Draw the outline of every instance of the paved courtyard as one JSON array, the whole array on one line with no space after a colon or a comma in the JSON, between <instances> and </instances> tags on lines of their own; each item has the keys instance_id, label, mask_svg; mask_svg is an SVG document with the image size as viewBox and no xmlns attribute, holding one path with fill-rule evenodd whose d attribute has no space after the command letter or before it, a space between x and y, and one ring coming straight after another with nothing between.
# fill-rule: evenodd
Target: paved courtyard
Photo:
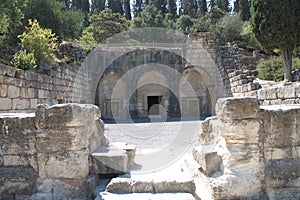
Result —
<instances>
[{"instance_id":1,"label":"paved courtyard","mask_svg":"<svg viewBox=\"0 0 300 200\"><path fill-rule=\"evenodd\" d=\"M135 159L136 165L136 170L140 172L151 172L160 170L175 163L179 159L188 151L191 151L192 147L199 144L198 141L198 134L200 133L202 120L192 120L188 121L170 121L166 122L162 121L130 123L113 123L105 122L105 133L111 142L125 142L129 144L133 144L137 146L137 150Z\"/></svg>"}]
</instances>

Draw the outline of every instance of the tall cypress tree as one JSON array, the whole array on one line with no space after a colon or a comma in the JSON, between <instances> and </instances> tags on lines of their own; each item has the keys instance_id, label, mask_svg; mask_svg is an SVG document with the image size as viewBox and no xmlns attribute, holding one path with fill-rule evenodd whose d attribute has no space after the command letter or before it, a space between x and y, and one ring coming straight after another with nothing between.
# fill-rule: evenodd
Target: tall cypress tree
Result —
<instances>
[{"instance_id":1,"label":"tall cypress tree","mask_svg":"<svg viewBox=\"0 0 300 200\"><path fill-rule=\"evenodd\" d=\"M92 0L91 3L92 3L91 6L92 12L99 12L105 9L105 0Z\"/></svg>"},{"instance_id":2,"label":"tall cypress tree","mask_svg":"<svg viewBox=\"0 0 300 200\"><path fill-rule=\"evenodd\" d=\"M245 21L250 19L250 9L251 1L247 0L240 0L240 3L239 7L241 15L242 20L244 20Z\"/></svg>"},{"instance_id":3,"label":"tall cypress tree","mask_svg":"<svg viewBox=\"0 0 300 200\"><path fill-rule=\"evenodd\" d=\"M193 17L197 17L198 10L198 6L196 0L187 0L183 1L183 14L189 15L189 16Z\"/></svg>"},{"instance_id":4,"label":"tall cypress tree","mask_svg":"<svg viewBox=\"0 0 300 200\"><path fill-rule=\"evenodd\" d=\"M131 20L132 19L131 15L130 0L123 0L123 4L125 17L127 20Z\"/></svg>"},{"instance_id":5,"label":"tall cypress tree","mask_svg":"<svg viewBox=\"0 0 300 200\"><path fill-rule=\"evenodd\" d=\"M199 5L198 6L199 8L198 9L200 16L204 16L208 11L207 6L207 1L205 0L199 0L198 3Z\"/></svg>"},{"instance_id":6,"label":"tall cypress tree","mask_svg":"<svg viewBox=\"0 0 300 200\"><path fill-rule=\"evenodd\" d=\"M217 0L217 6L222 10L226 12L230 12L231 8L230 5L229 0Z\"/></svg>"},{"instance_id":7,"label":"tall cypress tree","mask_svg":"<svg viewBox=\"0 0 300 200\"><path fill-rule=\"evenodd\" d=\"M122 16L124 13L124 12L121 1L119 0L108 0L108 8L112 10L113 13L120 13Z\"/></svg>"},{"instance_id":8,"label":"tall cypress tree","mask_svg":"<svg viewBox=\"0 0 300 200\"><path fill-rule=\"evenodd\" d=\"M175 18L177 11L177 9L176 0L170 0L168 2L169 8L169 12L173 18L174 16Z\"/></svg>"},{"instance_id":9,"label":"tall cypress tree","mask_svg":"<svg viewBox=\"0 0 300 200\"><path fill-rule=\"evenodd\" d=\"M133 7L134 12L134 15L135 17L139 15L139 13L143 11L143 0L135 0L134 9Z\"/></svg>"},{"instance_id":10,"label":"tall cypress tree","mask_svg":"<svg viewBox=\"0 0 300 200\"><path fill-rule=\"evenodd\" d=\"M292 81L291 71L292 69L292 63L293 51L295 48L300 46L300 31L299 27L300 5L300 0L288 0L280 1L268 0L252 0L251 13L251 24L253 28L253 31L257 39L266 50L272 51L276 48L280 50L284 63L284 81Z\"/></svg>"}]
</instances>

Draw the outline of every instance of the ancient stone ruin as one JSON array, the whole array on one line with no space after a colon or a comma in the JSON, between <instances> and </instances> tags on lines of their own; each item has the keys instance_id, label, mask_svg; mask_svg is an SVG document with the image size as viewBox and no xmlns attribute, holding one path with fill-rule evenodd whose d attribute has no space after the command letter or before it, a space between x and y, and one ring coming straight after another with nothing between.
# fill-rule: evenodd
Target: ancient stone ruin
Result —
<instances>
[{"instance_id":1,"label":"ancient stone ruin","mask_svg":"<svg viewBox=\"0 0 300 200\"><path fill-rule=\"evenodd\" d=\"M81 67L63 62L41 68L37 71L25 71L0 64L0 199L121 199L218 199L300 199L300 142L299 138L300 116L300 83L267 87L259 84L255 79L255 68L259 55L248 55L241 53L237 47L218 47L214 34L208 33L189 34L184 43L169 45L154 46L150 44L127 46L115 44L102 44L87 56ZM148 115L164 117L208 117L202 123L202 129L198 138L200 144L184 157L178 172L173 172L170 179L159 179L160 174L154 177L142 179L131 176L130 171L135 165L136 146L125 143L110 143L105 134L102 118L123 119L150 117ZM82 62L85 56L80 48L63 45L59 57ZM108 177L110 178L100 192L95 188ZM76 53L67 53L71 49L75 49Z\"/></svg>"}]
</instances>

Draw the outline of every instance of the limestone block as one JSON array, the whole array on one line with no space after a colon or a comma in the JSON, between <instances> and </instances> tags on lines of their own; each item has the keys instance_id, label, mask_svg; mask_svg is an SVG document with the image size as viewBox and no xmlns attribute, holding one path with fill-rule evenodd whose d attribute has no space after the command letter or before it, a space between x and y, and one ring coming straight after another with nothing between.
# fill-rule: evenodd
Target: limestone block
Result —
<instances>
[{"instance_id":1,"label":"limestone block","mask_svg":"<svg viewBox=\"0 0 300 200\"><path fill-rule=\"evenodd\" d=\"M3 84L1 84L0 87L0 97L6 97L7 95L7 87L8 89L7 85Z\"/></svg>"},{"instance_id":2,"label":"limestone block","mask_svg":"<svg viewBox=\"0 0 300 200\"><path fill-rule=\"evenodd\" d=\"M38 90L38 98L50 98L50 91L48 90Z\"/></svg>"},{"instance_id":3,"label":"limestone block","mask_svg":"<svg viewBox=\"0 0 300 200\"><path fill-rule=\"evenodd\" d=\"M106 147L102 147L93 153L92 153L89 159L90 159L89 164L90 162L90 171L91 173L100 174L122 174L129 171L128 167L129 169L128 162L128 157L125 151L124 150L116 149L109 149Z\"/></svg>"},{"instance_id":4,"label":"limestone block","mask_svg":"<svg viewBox=\"0 0 300 200\"><path fill-rule=\"evenodd\" d=\"M9 85L7 91L7 97L10 98L16 98L20 96L20 87L12 86L14 85Z\"/></svg>"},{"instance_id":5,"label":"limestone block","mask_svg":"<svg viewBox=\"0 0 300 200\"><path fill-rule=\"evenodd\" d=\"M288 99L295 98L295 87L291 86L289 87L279 87L277 90L277 92L278 98L283 99Z\"/></svg>"},{"instance_id":6,"label":"limestone block","mask_svg":"<svg viewBox=\"0 0 300 200\"><path fill-rule=\"evenodd\" d=\"M95 182L96 182L98 177L94 176L92 177L88 177L84 179L70 179L58 180L54 180L52 186L53 190L52 191L53 199L93 199L93 195L94 193L93 189L96 187L92 188L91 187L96 185Z\"/></svg>"},{"instance_id":7,"label":"limestone block","mask_svg":"<svg viewBox=\"0 0 300 200\"><path fill-rule=\"evenodd\" d=\"M32 109L36 109L36 108L38 104L37 105L38 100L36 99L30 99L30 108Z\"/></svg>"},{"instance_id":8,"label":"limestone block","mask_svg":"<svg viewBox=\"0 0 300 200\"><path fill-rule=\"evenodd\" d=\"M226 141L226 143L233 144L258 144L259 140L259 129L260 125L259 120L235 120L235 121L228 123L224 123L224 124L220 129L220 134Z\"/></svg>"},{"instance_id":9,"label":"limestone block","mask_svg":"<svg viewBox=\"0 0 300 200\"><path fill-rule=\"evenodd\" d=\"M295 91L296 95L294 95L298 98L300 98L300 84L297 84L295 87Z\"/></svg>"},{"instance_id":10,"label":"limestone block","mask_svg":"<svg viewBox=\"0 0 300 200\"><path fill-rule=\"evenodd\" d=\"M296 103L296 99L286 99L282 101L282 104L295 104Z\"/></svg>"},{"instance_id":11,"label":"limestone block","mask_svg":"<svg viewBox=\"0 0 300 200\"><path fill-rule=\"evenodd\" d=\"M259 117L259 103L257 99L253 97L244 97L240 98L221 98L217 101L216 106L216 114L219 118L220 120L225 122L229 122L233 120L250 119L254 119Z\"/></svg>"},{"instance_id":12,"label":"limestone block","mask_svg":"<svg viewBox=\"0 0 300 200\"><path fill-rule=\"evenodd\" d=\"M243 178L244 177L248 177L248 179L252 179L258 182L262 180L263 178L263 171L264 169L261 164L259 159L260 153L259 147L258 145L250 144L227 144L228 151L230 152L230 156L226 159L223 160L224 166L224 173L227 173L228 168L232 173L233 173L239 177Z\"/></svg>"},{"instance_id":13,"label":"limestone block","mask_svg":"<svg viewBox=\"0 0 300 200\"><path fill-rule=\"evenodd\" d=\"M87 176L89 172L88 155L88 151L83 149L82 151L74 151L54 153L38 153L37 158L38 159L39 175L42 178L48 178L57 179L61 178L70 179L83 179Z\"/></svg>"},{"instance_id":14,"label":"limestone block","mask_svg":"<svg viewBox=\"0 0 300 200\"><path fill-rule=\"evenodd\" d=\"M292 147L278 148L272 148L268 147L264 148L264 153L265 161L268 162L271 160L277 160L287 158L292 158L296 156L294 155L300 155L300 146L290 146Z\"/></svg>"},{"instance_id":15,"label":"limestone block","mask_svg":"<svg viewBox=\"0 0 300 200\"><path fill-rule=\"evenodd\" d=\"M36 140L36 135L34 123L34 114L25 114L9 114L5 115L5 114L0 115L0 128L1 126L0 132L1 150L4 155L32 155L36 153L36 146L35 148Z\"/></svg>"},{"instance_id":16,"label":"limestone block","mask_svg":"<svg viewBox=\"0 0 300 200\"><path fill-rule=\"evenodd\" d=\"M261 194L263 194L261 183L261 181L257 179L253 179L250 177L246 176L242 177L238 177L234 175L226 174L221 176L220 176L211 180L210 187L211 185L213 195L213 199L223 200L224 199L264 199Z\"/></svg>"},{"instance_id":17,"label":"limestone block","mask_svg":"<svg viewBox=\"0 0 300 200\"><path fill-rule=\"evenodd\" d=\"M276 88L269 88L267 89L262 89L258 90L257 95L259 100L272 100L277 99L277 93Z\"/></svg>"},{"instance_id":18,"label":"limestone block","mask_svg":"<svg viewBox=\"0 0 300 200\"><path fill-rule=\"evenodd\" d=\"M3 195L17 195L15 194L29 195L33 194L35 191L35 186L37 177L37 173L35 172L33 168L29 167L19 166L0 166L0 186L1 184L0 191L0 197Z\"/></svg>"},{"instance_id":19,"label":"limestone block","mask_svg":"<svg viewBox=\"0 0 300 200\"><path fill-rule=\"evenodd\" d=\"M198 138L202 145L207 145L215 143L216 139L218 139L219 133L219 127L220 127L224 124L220 121L219 121L217 117L208 117L210 118L206 118L202 123L202 131L198 136Z\"/></svg>"},{"instance_id":20,"label":"limestone block","mask_svg":"<svg viewBox=\"0 0 300 200\"><path fill-rule=\"evenodd\" d=\"M296 107L284 106L270 106L266 107L262 107L261 114L261 119L262 123L261 128L261 133L260 133L263 138L265 147L269 147L278 148L296 146L300 146L300 140L298 135L298 131L300 126L299 117L300 119L300 107L294 106Z\"/></svg>"},{"instance_id":21,"label":"limestone block","mask_svg":"<svg viewBox=\"0 0 300 200\"><path fill-rule=\"evenodd\" d=\"M283 158L285 159L274 160L270 160L267 164L265 172L266 178L265 177L266 182L266 186L269 188L280 188L287 187L285 188L292 187L290 188L299 187L300 189L300 158Z\"/></svg>"},{"instance_id":22,"label":"limestone block","mask_svg":"<svg viewBox=\"0 0 300 200\"><path fill-rule=\"evenodd\" d=\"M107 192L116 193L132 193L131 183L131 179L129 178L113 178L109 184L107 185L106 190Z\"/></svg>"},{"instance_id":23,"label":"limestone block","mask_svg":"<svg viewBox=\"0 0 300 200\"><path fill-rule=\"evenodd\" d=\"M85 126L100 118L100 111L98 107L94 105L88 104L58 104L50 107L44 106L38 106L35 112L38 117L36 123L37 127L43 128L62 127L72 127Z\"/></svg>"},{"instance_id":24,"label":"limestone block","mask_svg":"<svg viewBox=\"0 0 300 200\"><path fill-rule=\"evenodd\" d=\"M294 188L267 188L266 193L267 193L268 199L276 200L291 199L300 199L300 187L296 187Z\"/></svg>"},{"instance_id":25,"label":"limestone block","mask_svg":"<svg viewBox=\"0 0 300 200\"><path fill-rule=\"evenodd\" d=\"M16 110L26 110L30 108L30 99L13 99L13 109Z\"/></svg>"},{"instance_id":26,"label":"limestone block","mask_svg":"<svg viewBox=\"0 0 300 200\"><path fill-rule=\"evenodd\" d=\"M37 133L36 140L36 145L39 152L54 152L61 151L59 152L68 151L80 151L80 150L88 147L88 143L89 139L88 137L93 128L93 126L89 126L85 127L63 128L43 129L43 131Z\"/></svg>"},{"instance_id":27,"label":"limestone block","mask_svg":"<svg viewBox=\"0 0 300 200\"><path fill-rule=\"evenodd\" d=\"M37 163L36 156L34 155L22 155L18 154L20 155L3 155L3 165L6 166L30 166L34 168L37 172Z\"/></svg>"},{"instance_id":28,"label":"limestone block","mask_svg":"<svg viewBox=\"0 0 300 200\"><path fill-rule=\"evenodd\" d=\"M23 84L23 80L19 79L20 78L5 77L4 78L4 83L8 85L12 85L16 87L22 87Z\"/></svg>"},{"instance_id":29,"label":"limestone block","mask_svg":"<svg viewBox=\"0 0 300 200\"><path fill-rule=\"evenodd\" d=\"M0 105L0 110L11 110L12 108L12 99L6 98L0 98L0 103L1 107Z\"/></svg>"}]
</instances>

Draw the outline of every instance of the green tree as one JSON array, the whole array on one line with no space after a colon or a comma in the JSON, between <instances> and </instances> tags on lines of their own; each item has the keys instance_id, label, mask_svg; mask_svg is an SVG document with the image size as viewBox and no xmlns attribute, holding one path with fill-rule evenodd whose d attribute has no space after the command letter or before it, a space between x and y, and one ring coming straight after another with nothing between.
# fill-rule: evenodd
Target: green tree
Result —
<instances>
[{"instance_id":1,"label":"green tree","mask_svg":"<svg viewBox=\"0 0 300 200\"><path fill-rule=\"evenodd\" d=\"M149 27L164 27L164 17L161 11L160 11L152 4L148 4L150 5L147 5L144 11L139 14L139 16L134 18L132 24L134 28Z\"/></svg>"},{"instance_id":2,"label":"green tree","mask_svg":"<svg viewBox=\"0 0 300 200\"><path fill-rule=\"evenodd\" d=\"M204 16L208 11L207 6L207 1L205 0L199 0L198 2L199 6L198 4L200 16Z\"/></svg>"},{"instance_id":3,"label":"green tree","mask_svg":"<svg viewBox=\"0 0 300 200\"><path fill-rule=\"evenodd\" d=\"M130 22L120 15L120 13L114 13L109 9L105 9L98 14L94 14L90 17L89 21L90 25L86 28L84 30L82 34L81 40L86 44L95 45L102 42L108 38L116 34L129 29Z\"/></svg>"},{"instance_id":4,"label":"green tree","mask_svg":"<svg viewBox=\"0 0 300 200\"><path fill-rule=\"evenodd\" d=\"M132 19L131 15L130 0L123 0L124 12L125 17L127 20L131 20Z\"/></svg>"},{"instance_id":5,"label":"green tree","mask_svg":"<svg viewBox=\"0 0 300 200\"><path fill-rule=\"evenodd\" d=\"M37 21L37 20L31 21L33 20L29 20L29 27L27 27L25 32L21 35L19 37L21 42L22 48L27 50L28 53L33 53L38 65L40 64L41 60L45 60L51 63L53 59L53 52L56 50L57 44L56 42L57 40L54 33L52 33L51 29L45 29L41 27Z\"/></svg>"},{"instance_id":6,"label":"green tree","mask_svg":"<svg viewBox=\"0 0 300 200\"><path fill-rule=\"evenodd\" d=\"M99 12L105 9L105 0L92 0L91 3L91 9L93 13Z\"/></svg>"},{"instance_id":7,"label":"green tree","mask_svg":"<svg viewBox=\"0 0 300 200\"><path fill-rule=\"evenodd\" d=\"M186 34L190 34L188 33L193 32L194 20L190 15L182 15L177 19L176 24L176 29Z\"/></svg>"},{"instance_id":8,"label":"green tree","mask_svg":"<svg viewBox=\"0 0 300 200\"><path fill-rule=\"evenodd\" d=\"M168 3L169 7L168 5L169 12L173 18L176 16L177 12L177 8L176 1L174 0L169 0Z\"/></svg>"},{"instance_id":9,"label":"green tree","mask_svg":"<svg viewBox=\"0 0 300 200\"><path fill-rule=\"evenodd\" d=\"M240 13L240 15L243 21L246 21L250 19L250 6L251 2L248 0L236 0L234 3L234 12L236 13Z\"/></svg>"},{"instance_id":10,"label":"green tree","mask_svg":"<svg viewBox=\"0 0 300 200\"><path fill-rule=\"evenodd\" d=\"M299 26L300 16L300 0L287 0L283 1L267 0L252 0L251 13L252 18L251 23L256 37L263 47L270 51L274 50L276 48L280 49L281 54L283 58L284 68L284 81L292 81L291 71L292 67L292 59L293 51L296 47L300 45L300 30Z\"/></svg>"},{"instance_id":11,"label":"green tree","mask_svg":"<svg viewBox=\"0 0 300 200\"><path fill-rule=\"evenodd\" d=\"M26 5L27 0L1 0L0 7L0 40L11 43L13 43L17 42L17 35L21 33L20 32L22 24L22 20L24 17L24 15L22 11Z\"/></svg>"},{"instance_id":12,"label":"green tree","mask_svg":"<svg viewBox=\"0 0 300 200\"><path fill-rule=\"evenodd\" d=\"M89 13L90 9L90 4L89 0L72 0L71 7L72 8L76 10L77 10L81 11L85 13Z\"/></svg>"},{"instance_id":13,"label":"green tree","mask_svg":"<svg viewBox=\"0 0 300 200\"><path fill-rule=\"evenodd\" d=\"M143 0L135 0L134 9L134 15L136 18L139 14L140 13L143 11Z\"/></svg>"},{"instance_id":14,"label":"green tree","mask_svg":"<svg viewBox=\"0 0 300 200\"><path fill-rule=\"evenodd\" d=\"M227 14L217 22L214 32L217 34L217 37L222 45L226 44L229 42L234 42L240 40L240 35L243 29L243 22L239 15L239 14L232 15L228 14Z\"/></svg>"},{"instance_id":15,"label":"green tree","mask_svg":"<svg viewBox=\"0 0 300 200\"><path fill-rule=\"evenodd\" d=\"M51 29L61 39L78 39L83 29L84 18L84 14L80 11L71 10L66 7L65 3L54 0L29 0L28 4L24 12L26 20L31 19L36 19L42 27L46 27Z\"/></svg>"},{"instance_id":16,"label":"green tree","mask_svg":"<svg viewBox=\"0 0 300 200\"><path fill-rule=\"evenodd\" d=\"M113 13L120 13L122 16L124 13L124 12L121 1L119 0L108 0L108 8L112 10Z\"/></svg>"},{"instance_id":17,"label":"green tree","mask_svg":"<svg viewBox=\"0 0 300 200\"><path fill-rule=\"evenodd\" d=\"M225 12L230 12L231 10L231 9L230 5L229 0L217 0L217 6L222 10Z\"/></svg>"},{"instance_id":18,"label":"green tree","mask_svg":"<svg viewBox=\"0 0 300 200\"><path fill-rule=\"evenodd\" d=\"M197 1L195 0L184 0L183 3L183 13L184 15L188 15L195 18L196 16L197 18L198 8Z\"/></svg>"}]
</instances>

